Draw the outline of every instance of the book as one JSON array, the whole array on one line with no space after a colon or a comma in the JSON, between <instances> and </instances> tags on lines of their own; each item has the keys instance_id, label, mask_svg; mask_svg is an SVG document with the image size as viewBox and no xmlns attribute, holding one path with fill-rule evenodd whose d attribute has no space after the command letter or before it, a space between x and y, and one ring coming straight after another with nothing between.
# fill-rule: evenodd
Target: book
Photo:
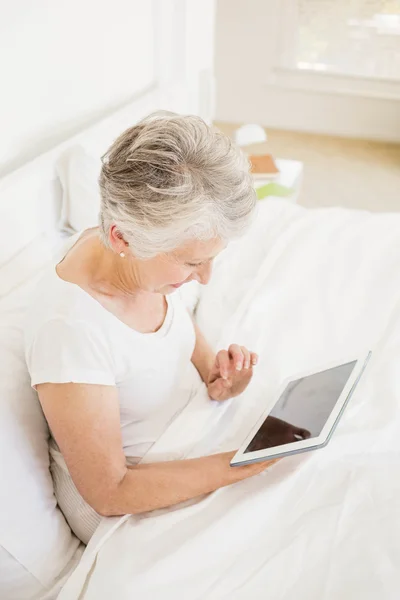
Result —
<instances>
[{"instance_id":1,"label":"book","mask_svg":"<svg viewBox=\"0 0 400 600\"><path fill-rule=\"evenodd\" d=\"M255 179L272 179L276 178L279 174L279 170L271 154L262 154L260 155L250 155L249 159L251 163L251 173Z\"/></svg>"}]
</instances>

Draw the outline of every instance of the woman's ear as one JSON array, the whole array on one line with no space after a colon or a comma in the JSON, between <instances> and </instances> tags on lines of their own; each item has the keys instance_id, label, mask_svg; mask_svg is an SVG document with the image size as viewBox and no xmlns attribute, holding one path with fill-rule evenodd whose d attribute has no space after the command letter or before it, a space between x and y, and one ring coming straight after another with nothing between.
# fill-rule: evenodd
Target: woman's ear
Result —
<instances>
[{"instance_id":1,"label":"woman's ear","mask_svg":"<svg viewBox=\"0 0 400 600\"><path fill-rule=\"evenodd\" d=\"M111 247L115 252L119 254L122 252L124 252L129 245L125 240L122 234L118 228L114 223L110 228L109 235L109 242Z\"/></svg>"}]
</instances>

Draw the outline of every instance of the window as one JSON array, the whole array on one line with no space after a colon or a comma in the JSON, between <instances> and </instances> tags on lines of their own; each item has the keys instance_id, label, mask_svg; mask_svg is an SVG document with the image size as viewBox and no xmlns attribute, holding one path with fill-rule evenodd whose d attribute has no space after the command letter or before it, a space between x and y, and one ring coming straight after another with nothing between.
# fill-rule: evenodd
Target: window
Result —
<instances>
[{"instance_id":1,"label":"window","mask_svg":"<svg viewBox=\"0 0 400 600\"><path fill-rule=\"evenodd\" d=\"M288 66L299 70L372 79L400 81L400 0L297 0L295 23L292 26L293 41Z\"/></svg>"}]
</instances>

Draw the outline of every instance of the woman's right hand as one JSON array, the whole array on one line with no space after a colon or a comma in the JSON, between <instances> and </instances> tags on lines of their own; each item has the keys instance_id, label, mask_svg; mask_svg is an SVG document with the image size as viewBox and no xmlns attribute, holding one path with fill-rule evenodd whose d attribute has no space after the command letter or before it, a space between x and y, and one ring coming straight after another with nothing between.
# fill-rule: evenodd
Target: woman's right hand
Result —
<instances>
[{"instance_id":1,"label":"woman's right hand","mask_svg":"<svg viewBox=\"0 0 400 600\"><path fill-rule=\"evenodd\" d=\"M220 455L222 460L226 466L229 475L232 479L231 484L259 474L269 468L276 463L280 459L275 459L257 462L251 464L240 466L230 466L230 462L235 455L237 451L222 453Z\"/></svg>"}]
</instances>

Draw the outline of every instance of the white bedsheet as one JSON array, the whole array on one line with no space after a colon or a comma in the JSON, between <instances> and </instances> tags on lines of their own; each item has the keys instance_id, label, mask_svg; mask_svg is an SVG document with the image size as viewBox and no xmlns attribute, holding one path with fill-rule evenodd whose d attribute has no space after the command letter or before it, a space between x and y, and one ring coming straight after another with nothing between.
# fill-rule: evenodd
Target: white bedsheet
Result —
<instances>
[{"instance_id":1,"label":"white bedsheet","mask_svg":"<svg viewBox=\"0 0 400 600\"><path fill-rule=\"evenodd\" d=\"M234 245L216 267L212 282L200 301L198 320L206 334L218 348L236 340L259 352L261 358L251 385L242 396L223 404L208 401L203 387L145 457L146 462L199 455L238 447L256 418L271 401L281 379L294 372L374 348L374 356L330 443L325 449L284 459L265 473L180 506L139 516L103 520L80 563L58 599L102 600L107 598L152 600L243 599L303 600L398 599L400 586L400 480L399 473L400 461L400 308L395 307L400 294L400 215L379 215L335 209L308 211L281 201L265 203L249 236Z\"/></svg>"}]
</instances>

